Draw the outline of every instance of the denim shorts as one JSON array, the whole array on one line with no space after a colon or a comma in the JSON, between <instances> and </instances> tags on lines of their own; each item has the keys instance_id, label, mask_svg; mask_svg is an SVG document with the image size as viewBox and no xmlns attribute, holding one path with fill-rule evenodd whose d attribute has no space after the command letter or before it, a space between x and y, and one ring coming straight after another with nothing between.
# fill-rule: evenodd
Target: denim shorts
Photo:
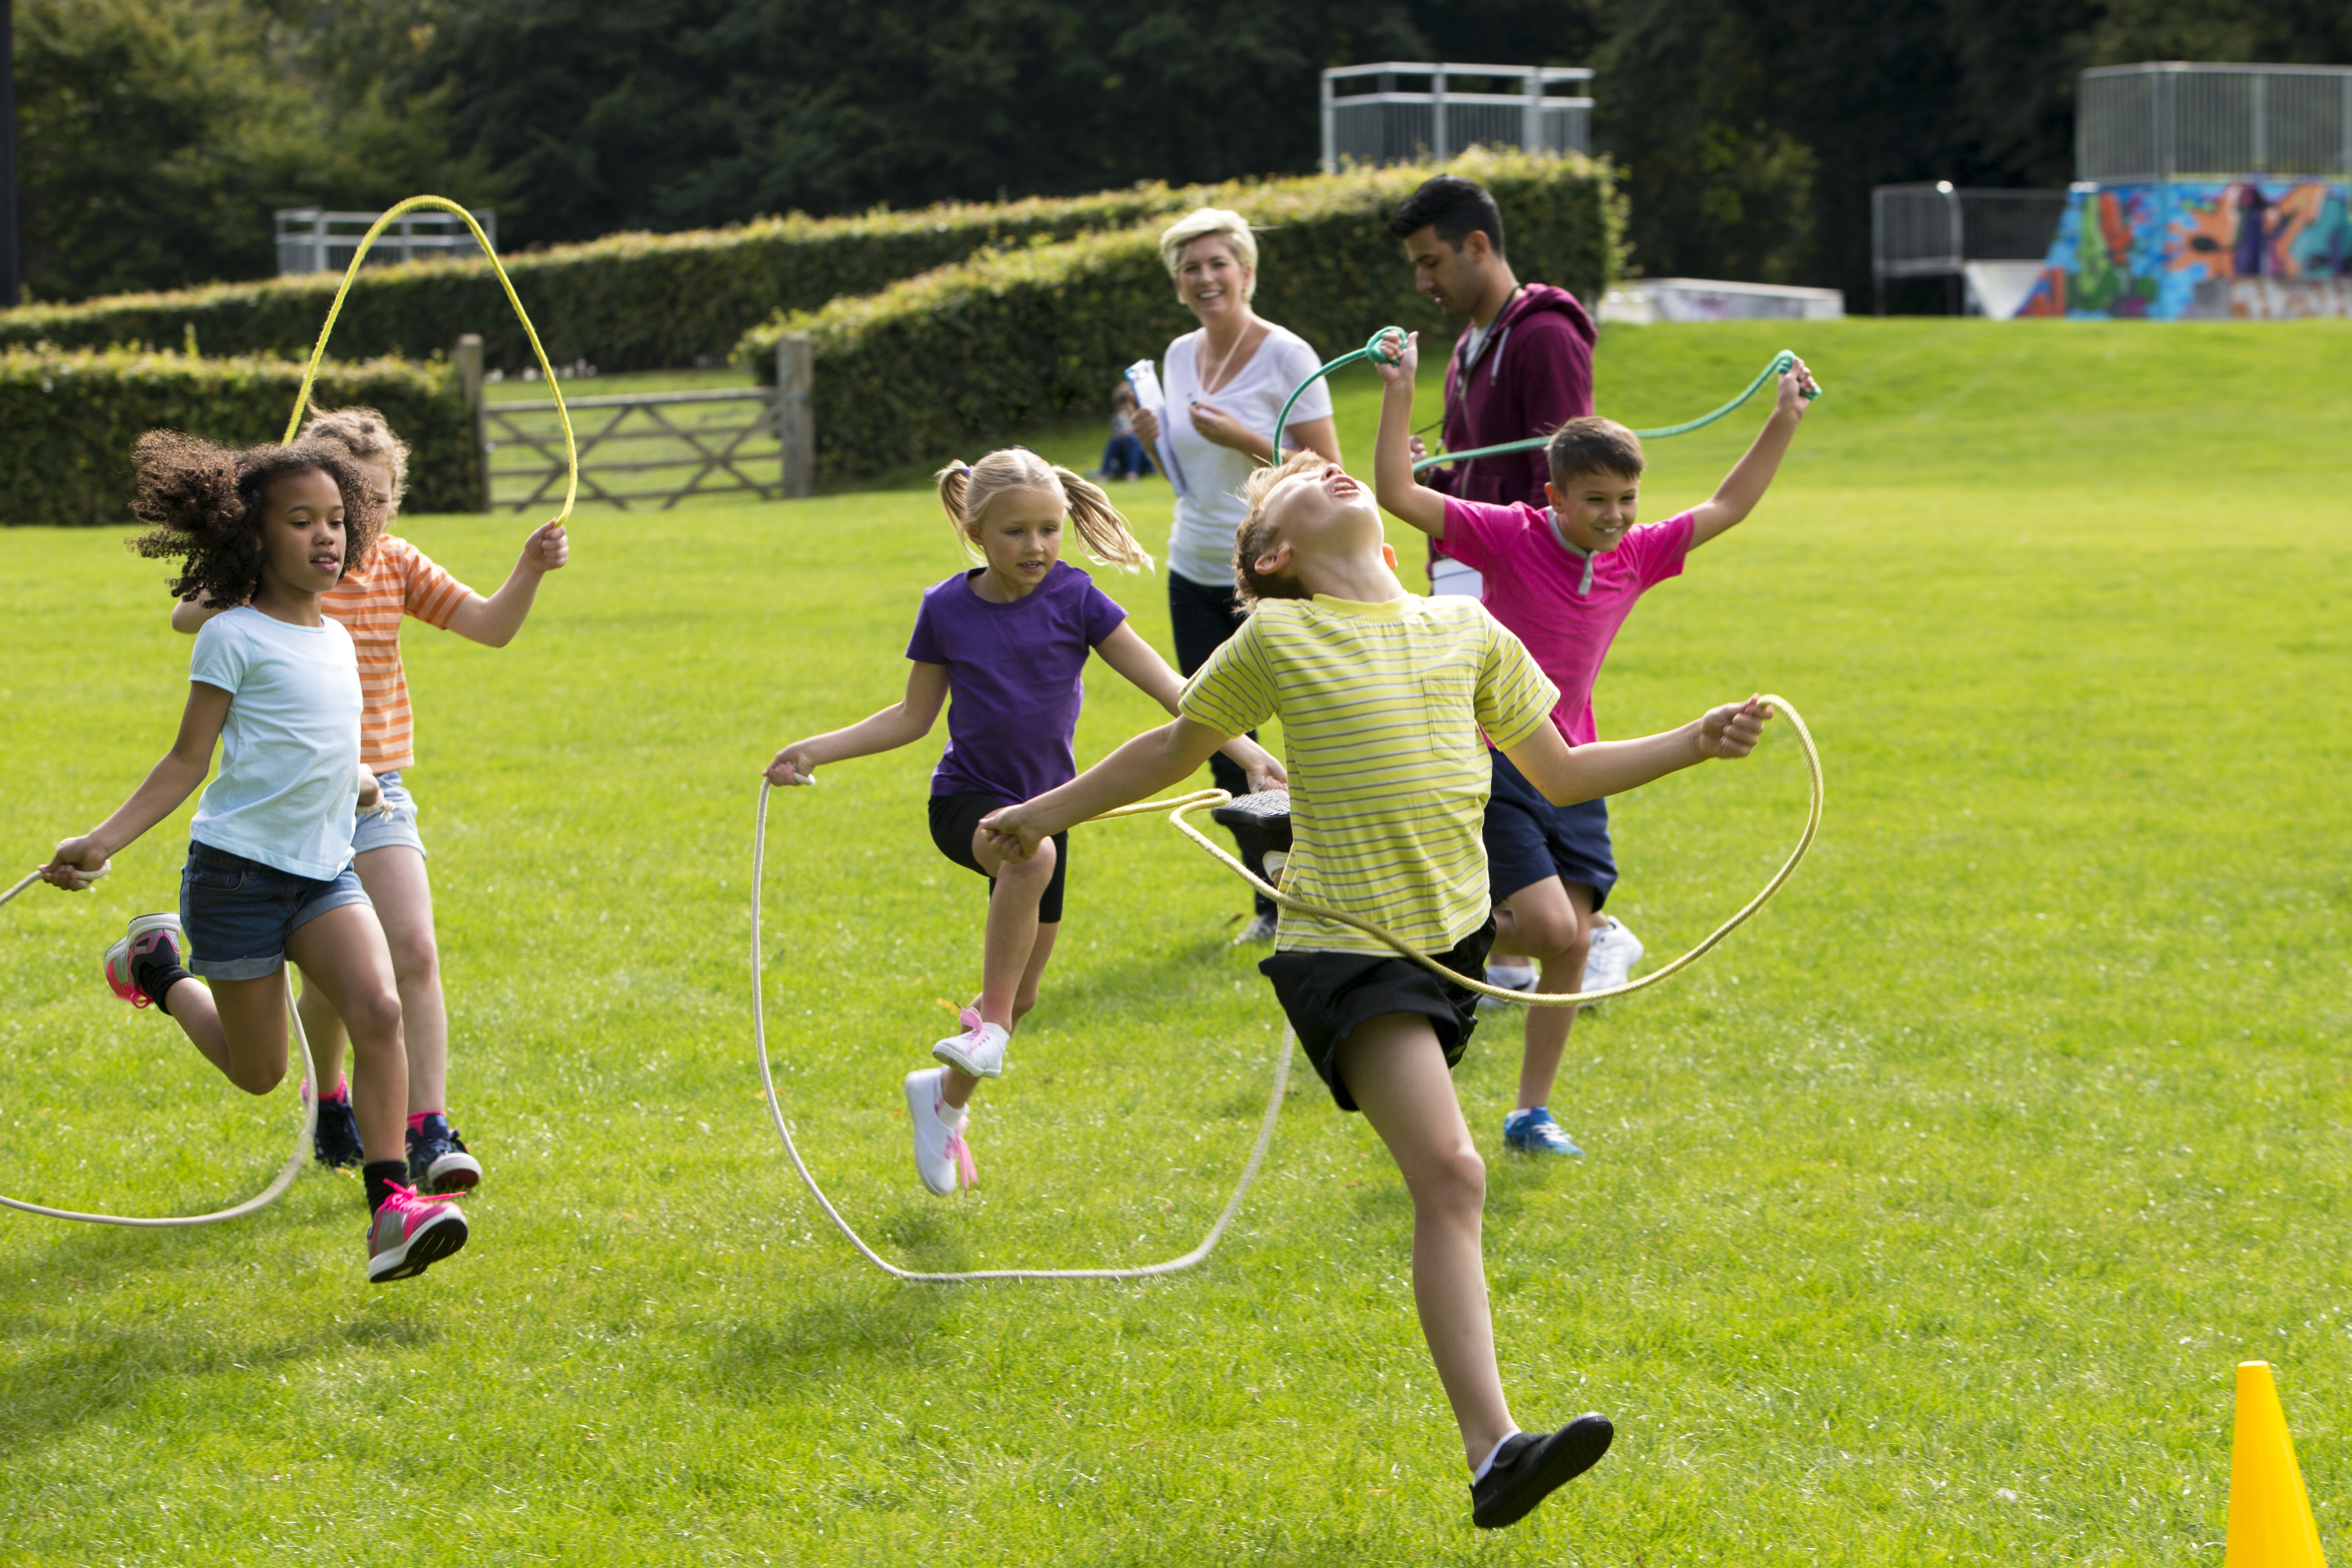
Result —
<instances>
[{"instance_id":1,"label":"denim shorts","mask_svg":"<svg viewBox=\"0 0 2352 1568\"><path fill-rule=\"evenodd\" d=\"M214 981L241 981L266 977L284 966L286 940L294 930L339 907L370 903L355 872L348 865L334 878L322 880L300 877L200 843L192 842L181 889L180 919L191 952L184 960L192 973Z\"/></svg>"},{"instance_id":2,"label":"denim shorts","mask_svg":"<svg viewBox=\"0 0 2352 1568\"><path fill-rule=\"evenodd\" d=\"M379 811L362 811L357 816L352 844L355 854L394 846L405 846L415 849L421 855L425 853L417 826L417 808L412 794L404 787L398 769L376 774L382 793L382 805Z\"/></svg>"}]
</instances>

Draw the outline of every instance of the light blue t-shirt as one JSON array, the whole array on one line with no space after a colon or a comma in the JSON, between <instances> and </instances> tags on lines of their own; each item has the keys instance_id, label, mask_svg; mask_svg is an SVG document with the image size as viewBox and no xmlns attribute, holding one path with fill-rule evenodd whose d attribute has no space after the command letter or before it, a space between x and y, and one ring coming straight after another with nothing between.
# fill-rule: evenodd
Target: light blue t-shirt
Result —
<instances>
[{"instance_id":1,"label":"light blue t-shirt","mask_svg":"<svg viewBox=\"0 0 2352 1568\"><path fill-rule=\"evenodd\" d=\"M223 731L221 769L201 796L191 829L195 841L307 879L331 879L350 862L360 774L362 693L353 644L345 627L331 618L315 627L285 624L247 605L214 616L197 632L190 679L227 691L232 700Z\"/></svg>"}]
</instances>

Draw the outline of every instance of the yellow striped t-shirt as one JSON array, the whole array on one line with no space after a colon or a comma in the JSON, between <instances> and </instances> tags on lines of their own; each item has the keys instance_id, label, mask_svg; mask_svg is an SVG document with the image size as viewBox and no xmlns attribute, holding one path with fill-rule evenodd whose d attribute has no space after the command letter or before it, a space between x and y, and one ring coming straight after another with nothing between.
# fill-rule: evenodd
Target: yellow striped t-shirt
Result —
<instances>
[{"instance_id":1,"label":"yellow striped t-shirt","mask_svg":"<svg viewBox=\"0 0 2352 1568\"><path fill-rule=\"evenodd\" d=\"M1279 716L1290 783L1294 847L1282 880L1286 892L1379 922L1419 951L1442 953L1475 930L1488 915L1487 873L1480 830L1492 775L1480 730L1500 748L1515 747L1544 722L1559 694L1517 638L1470 597L1406 598L1370 605L1318 595L1312 600L1262 600L1245 623L1190 679L1180 700L1183 716L1231 736ZM1388 952L1377 940L1339 924L1282 910L1277 948Z\"/></svg>"}]
</instances>

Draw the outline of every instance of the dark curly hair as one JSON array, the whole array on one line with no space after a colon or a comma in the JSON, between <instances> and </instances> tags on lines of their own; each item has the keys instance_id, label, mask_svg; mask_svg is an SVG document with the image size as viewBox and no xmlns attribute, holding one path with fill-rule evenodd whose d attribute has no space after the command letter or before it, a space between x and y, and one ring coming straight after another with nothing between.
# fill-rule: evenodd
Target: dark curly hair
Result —
<instances>
[{"instance_id":1,"label":"dark curly hair","mask_svg":"<svg viewBox=\"0 0 2352 1568\"><path fill-rule=\"evenodd\" d=\"M338 486L345 514L346 539L342 572L345 576L363 564L381 528L383 516L364 476L350 457L335 446L310 442L234 450L178 431L156 430L141 437L133 450L138 479L131 511L154 528L129 542L141 557L178 561L182 566L171 587L174 596L228 605L245 605L259 588L265 555L259 534L270 485L282 477L310 471L323 472Z\"/></svg>"}]
</instances>

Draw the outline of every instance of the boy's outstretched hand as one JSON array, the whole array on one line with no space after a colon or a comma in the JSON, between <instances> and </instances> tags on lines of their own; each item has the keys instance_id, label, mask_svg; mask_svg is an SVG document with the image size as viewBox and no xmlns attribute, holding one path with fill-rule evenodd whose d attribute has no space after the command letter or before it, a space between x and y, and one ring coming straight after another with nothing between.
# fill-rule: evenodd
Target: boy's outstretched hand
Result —
<instances>
[{"instance_id":1,"label":"boy's outstretched hand","mask_svg":"<svg viewBox=\"0 0 2352 1568\"><path fill-rule=\"evenodd\" d=\"M1406 333L1396 328L1389 328L1382 332L1379 340L1384 349L1397 356L1394 361L1381 355L1373 356L1372 363L1383 383L1391 385L1399 384L1412 384L1418 366L1418 332Z\"/></svg>"},{"instance_id":2,"label":"boy's outstretched hand","mask_svg":"<svg viewBox=\"0 0 2352 1568\"><path fill-rule=\"evenodd\" d=\"M1702 756L1711 760L1727 760L1748 756L1759 741L1764 724L1773 716L1770 705L1753 696L1742 703L1727 704L1712 710L1701 719L1698 747Z\"/></svg>"},{"instance_id":3,"label":"boy's outstretched hand","mask_svg":"<svg viewBox=\"0 0 2352 1568\"><path fill-rule=\"evenodd\" d=\"M1792 358L1792 364L1779 376L1775 413L1801 420L1809 407L1811 399L1819 395L1820 389L1801 358Z\"/></svg>"},{"instance_id":4,"label":"boy's outstretched hand","mask_svg":"<svg viewBox=\"0 0 2352 1568\"><path fill-rule=\"evenodd\" d=\"M564 525L559 521L552 520L535 530L526 542L522 553L522 563L541 574L561 568L568 562L568 541Z\"/></svg>"},{"instance_id":5,"label":"boy's outstretched hand","mask_svg":"<svg viewBox=\"0 0 2352 1568\"><path fill-rule=\"evenodd\" d=\"M991 847L1009 861L1025 862L1033 857L1038 845L1046 836L1031 825L1029 808L1025 804L1003 807L983 816L979 823L980 829L989 835Z\"/></svg>"}]
</instances>

